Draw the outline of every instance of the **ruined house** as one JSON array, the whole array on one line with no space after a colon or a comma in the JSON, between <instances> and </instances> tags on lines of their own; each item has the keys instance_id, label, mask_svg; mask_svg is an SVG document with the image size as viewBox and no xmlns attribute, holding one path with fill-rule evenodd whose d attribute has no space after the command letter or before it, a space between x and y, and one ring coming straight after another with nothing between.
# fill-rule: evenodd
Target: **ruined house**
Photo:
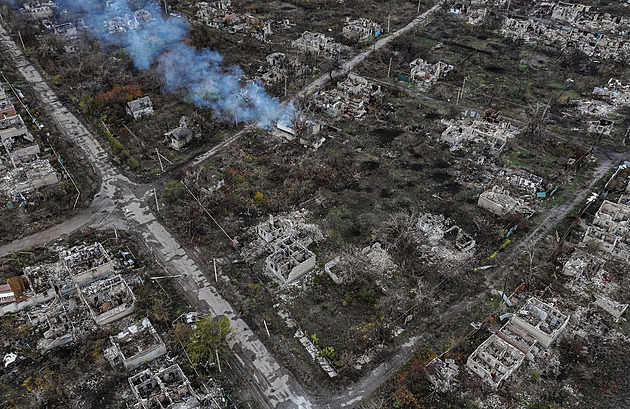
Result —
<instances>
[{"instance_id":1,"label":"ruined house","mask_svg":"<svg viewBox=\"0 0 630 409\"><path fill-rule=\"evenodd\" d=\"M534 44L541 42L549 46L573 47L590 57L619 60L630 50L630 44L621 38L599 32L577 27L559 26L529 18L514 17L505 17L501 31L502 35L509 38L521 40Z\"/></svg>"},{"instance_id":2,"label":"ruined house","mask_svg":"<svg viewBox=\"0 0 630 409\"><path fill-rule=\"evenodd\" d=\"M79 295L82 300L89 309L91 316L99 326L103 326L118 320L132 313L135 305L135 296L123 278L118 274L105 276L96 280L91 281L79 286Z\"/></svg>"},{"instance_id":3,"label":"ruined house","mask_svg":"<svg viewBox=\"0 0 630 409\"><path fill-rule=\"evenodd\" d=\"M588 132L593 133L604 135L610 135L612 131L614 126L614 122L603 118L598 120L592 121L589 124Z\"/></svg>"},{"instance_id":4,"label":"ruined house","mask_svg":"<svg viewBox=\"0 0 630 409\"><path fill-rule=\"evenodd\" d=\"M468 357L466 366L492 388L496 389L519 367L525 358L532 360L539 351L538 345L547 348L561 335L568 323L569 317L552 306L532 297L527 302L503 327L485 341Z\"/></svg>"},{"instance_id":5,"label":"ruined house","mask_svg":"<svg viewBox=\"0 0 630 409\"><path fill-rule=\"evenodd\" d=\"M341 113L345 114L356 119L360 119L367 113L367 109L369 105L381 100L383 93L380 86L372 83L355 73L349 73L345 80L338 82L337 88L329 91L321 91L315 94L314 98L317 108L329 115L334 117Z\"/></svg>"},{"instance_id":6,"label":"ruined house","mask_svg":"<svg viewBox=\"0 0 630 409\"><path fill-rule=\"evenodd\" d=\"M564 314L554 307L541 301L536 298L532 297L527 302L511 319L513 323L535 338L542 347L548 348L560 335L566 327L569 321L569 316Z\"/></svg>"},{"instance_id":7,"label":"ruined house","mask_svg":"<svg viewBox=\"0 0 630 409\"><path fill-rule=\"evenodd\" d=\"M96 242L92 244L82 244L69 249L61 251L60 258L75 283L80 284L113 272L114 268L111 258L105 249L100 243Z\"/></svg>"},{"instance_id":8,"label":"ruined house","mask_svg":"<svg viewBox=\"0 0 630 409\"><path fill-rule=\"evenodd\" d=\"M543 178L539 176L533 174L519 169L506 169L501 172L501 177L503 177L508 184L516 187L519 189L533 194L537 192L542 188L542 184Z\"/></svg>"},{"instance_id":9,"label":"ruined house","mask_svg":"<svg viewBox=\"0 0 630 409\"><path fill-rule=\"evenodd\" d=\"M553 19L565 21L570 23L574 23L578 21L584 14L589 12L591 7L586 5L578 4L574 4L562 2L557 2L552 11L552 17Z\"/></svg>"},{"instance_id":10,"label":"ruined house","mask_svg":"<svg viewBox=\"0 0 630 409\"><path fill-rule=\"evenodd\" d=\"M67 22L62 24L56 25L54 25L53 30L55 34L62 37L69 38L75 37L78 33L78 31L74 23L70 22Z\"/></svg>"},{"instance_id":11,"label":"ruined house","mask_svg":"<svg viewBox=\"0 0 630 409\"><path fill-rule=\"evenodd\" d=\"M268 219L259 224L255 228L255 232L267 243L271 242L281 237L284 237L292 231L294 227L290 219L284 217L269 215Z\"/></svg>"},{"instance_id":12,"label":"ruined house","mask_svg":"<svg viewBox=\"0 0 630 409\"><path fill-rule=\"evenodd\" d=\"M466 366L489 386L496 389L521 365L526 355L518 349L495 334L493 334L480 345L467 359Z\"/></svg>"},{"instance_id":13,"label":"ruined house","mask_svg":"<svg viewBox=\"0 0 630 409\"><path fill-rule=\"evenodd\" d=\"M281 282L286 283L290 282L304 275L315 267L316 260L316 256L299 241L288 237L274 244L275 251L266 258L266 271L270 274L275 275Z\"/></svg>"},{"instance_id":14,"label":"ruined house","mask_svg":"<svg viewBox=\"0 0 630 409\"><path fill-rule=\"evenodd\" d=\"M513 213L530 214L533 212L520 200L514 198L498 186L494 186L492 190L488 190L484 192L479 196L478 203L479 206L497 215L502 217Z\"/></svg>"},{"instance_id":15,"label":"ruined house","mask_svg":"<svg viewBox=\"0 0 630 409\"><path fill-rule=\"evenodd\" d=\"M182 150L186 145L192 141L193 137L193 131L188 127L186 122L187 118L184 116L182 116L179 122L179 126L169 131L164 134L164 141L169 147L178 151Z\"/></svg>"},{"instance_id":16,"label":"ruined house","mask_svg":"<svg viewBox=\"0 0 630 409\"><path fill-rule=\"evenodd\" d=\"M578 278L585 277L591 277L603 268L606 260L579 250L577 250L572 254L570 259L565 263L562 270L562 274L566 276Z\"/></svg>"},{"instance_id":17,"label":"ruined house","mask_svg":"<svg viewBox=\"0 0 630 409\"><path fill-rule=\"evenodd\" d=\"M292 47L303 53L309 52L317 55L321 55L328 58L335 58L342 57L349 51L348 47L335 42L333 38L327 37L323 34L319 33L312 33L306 30L299 39L292 41Z\"/></svg>"},{"instance_id":18,"label":"ruined house","mask_svg":"<svg viewBox=\"0 0 630 409\"><path fill-rule=\"evenodd\" d=\"M3 116L3 118L0 118L0 140L3 142L8 139L14 139L21 138L30 142L34 142L34 138L26 126L21 116L17 114L10 116Z\"/></svg>"},{"instance_id":19,"label":"ruined house","mask_svg":"<svg viewBox=\"0 0 630 409\"><path fill-rule=\"evenodd\" d=\"M628 223L630 219L630 206L605 200L596 213L591 226L588 227L582 241L586 243L594 243L599 246L603 250L617 257L625 259L630 258L630 245L628 237Z\"/></svg>"},{"instance_id":20,"label":"ruined house","mask_svg":"<svg viewBox=\"0 0 630 409\"><path fill-rule=\"evenodd\" d=\"M602 294L594 294L595 300L595 304L603 309L614 317L615 321L618 321L628 307L628 304L622 304L615 301Z\"/></svg>"},{"instance_id":21,"label":"ruined house","mask_svg":"<svg viewBox=\"0 0 630 409\"><path fill-rule=\"evenodd\" d=\"M126 112L130 115L136 120L140 118L145 117L152 116L154 112L152 103L149 97L146 96L141 98L128 102Z\"/></svg>"},{"instance_id":22,"label":"ruined house","mask_svg":"<svg viewBox=\"0 0 630 409\"><path fill-rule=\"evenodd\" d=\"M442 134L440 140L447 142L451 147L452 152L473 144L478 144L488 148L492 154L501 152L508 141L516 136L516 130L507 122L501 122L491 121L481 118L476 118L471 121L466 119L454 121L441 121L448 127Z\"/></svg>"},{"instance_id":23,"label":"ruined house","mask_svg":"<svg viewBox=\"0 0 630 409\"><path fill-rule=\"evenodd\" d=\"M192 409L201 407L203 397L195 392L186 376L177 363L167 368L162 368L154 372L153 370L147 369L129 378L128 379L132 392L138 402L131 408L136 409L169 408L181 408ZM209 406L213 409L215 406Z\"/></svg>"},{"instance_id":24,"label":"ruined house","mask_svg":"<svg viewBox=\"0 0 630 409\"><path fill-rule=\"evenodd\" d=\"M414 83L422 88L428 88L439 79L447 75L453 68L453 66L440 61L434 64L429 63L419 57L410 63L410 78Z\"/></svg>"},{"instance_id":25,"label":"ruined house","mask_svg":"<svg viewBox=\"0 0 630 409\"><path fill-rule=\"evenodd\" d=\"M8 284L2 284L4 285L0 285L0 304L2 304L11 303L16 301L16 298L14 293L10 285Z\"/></svg>"},{"instance_id":26,"label":"ruined house","mask_svg":"<svg viewBox=\"0 0 630 409\"><path fill-rule=\"evenodd\" d=\"M4 90L0 86L0 119L3 119L17 115L16 111L13 104L10 101Z\"/></svg>"},{"instance_id":27,"label":"ruined house","mask_svg":"<svg viewBox=\"0 0 630 409\"><path fill-rule=\"evenodd\" d=\"M55 2L51 1L46 2L37 2L25 3L23 6L23 11L29 16L34 19L39 19L48 18L52 17L54 10L57 6Z\"/></svg>"},{"instance_id":28,"label":"ruined house","mask_svg":"<svg viewBox=\"0 0 630 409\"><path fill-rule=\"evenodd\" d=\"M57 184L59 180L57 173L48 160L37 159L30 162L21 164L19 167L10 168L4 174L0 176L0 191L8 200L15 200L22 203L26 200L25 196L41 188Z\"/></svg>"},{"instance_id":29,"label":"ruined house","mask_svg":"<svg viewBox=\"0 0 630 409\"><path fill-rule=\"evenodd\" d=\"M619 105L630 105L630 85L625 85L620 81L611 77L605 86L594 87L592 95L595 99L604 101L610 104Z\"/></svg>"},{"instance_id":30,"label":"ruined house","mask_svg":"<svg viewBox=\"0 0 630 409\"><path fill-rule=\"evenodd\" d=\"M444 361L437 356L426 365L428 379L436 390L443 393L454 391L458 383L456 377L459 372L459 367L453 359L445 359Z\"/></svg>"},{"instance_id":31,"label":"ruined house","mask_svg":"<svg viewBox=\"0 0 630 409\"><path fill-rule=\"evenodd\" d=\"M155 329L150 322L148 318L144 318L114 336L110 336L110 340L111 346L106 349L104 354L107 359L115 370L122 368L128 371L132 370L167 353L166 346Z\"/></svg>"},{"instance_id":32,"label":"ruined house","mask_svg":"<svg viewBox=\"0 0 630 409\"><path fill-rule=\"evenodd\" d=\"M382 33L382 28L379 24L365 18L361 18L356 20L348 22L343 28L342 32L344 37L350 39L354 39L361 42L369 41L378 37Z\"/></svg>"}]
</instances>

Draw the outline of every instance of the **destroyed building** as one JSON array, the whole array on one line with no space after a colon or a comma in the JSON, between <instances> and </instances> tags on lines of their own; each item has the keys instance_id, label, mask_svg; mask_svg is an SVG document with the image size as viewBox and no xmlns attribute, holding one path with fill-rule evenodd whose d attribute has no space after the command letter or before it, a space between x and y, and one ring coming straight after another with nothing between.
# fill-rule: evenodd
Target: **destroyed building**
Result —
<instances>
[{"instance_id":1,"label":"destroyed building","mask_svg":"<svg viewBox=\"0 0 630 409\"><path fill-rule=\"evenodd\" d=\"M38 159L31 162L22 164L6 171L4 175L0 176L0 192L9 199L21 202L25 200L25 196L41 188L57 184L59 180L57 173L48 160Z\"/></svg>"},{"instance_id":2,"label":"destroyed building","mask_svg":"<svg viewBox=\"0 0 630 409\"><path fill-rule=\"evenodd\" d=\"M100 277L110 273L114 270L113 262L109 254L100 243L96 242L92 244L82 244L67 250L62 250L60 257L75 283L80 284Z\"/></svg>"},{"instance_id":3,"label":"destroyed building","mask_svg":"<svg viewBox=\"0 0 630 409\"><path fill-rule=\"evenodd\" d=\"M508 184L516 187L521 190L534 194L542 189L542 184L543 178L539 176L533 174L519 169L505 169L499 174Z\"/></svg>"},{"instance_id":4,"label":"destroyed building","mask_svg":"<svg viewBox=\"0 0 630 409\"><path fill-rule=\"evenodd\" d=\"M501 217L511 214L517 213L522 214L532 214L532 211L522 200L514 198L498 186L494 186L491 190L487 190L480 195L478 201L479 206Z\"/></svg>"},{"instance_id":5,"label":"destroyed building","mask_svg":"<svg viewBox=\"0 0 630 409\"><path fill-rule=\"evenodd\" d=\"M466 366L486 383L493 388L498 388L521 364L525 358L525 354L512 345L496 335L492 335L482 343L467 359Z\"/></svg>"},{"instance_id":6,"label":"destroyed building","mask_svg":"<svg viewBox=\"0 0 630 409\"><path fill-rule=\"evenodd\" d=\"M13 104L10 101L4 90L0 86L0 118L4 119L10 117L17 115L16 111Z\"/></svg>"},{"instance_id":7,"label":"destroyed building","mask_svg":"<svg viewBox=\"0 0 630 409\"><path fill-rule=\"evenodd\" d=\"M592 224L587 229L582 241L586 243L593 243L599 246L603 250L611 255L625 259L630 259L630 247L628 231L628 223L630 219L630 206L620 203L615 203L605 199L595 215Z\"/></svg>"},{"instance_id":8,"label":"destroyed building","mask_svg":"<svg viewBox=\"0 0 630 409\"><path fill-rule=\"evenodd\" d=\"M264 254L268 254L265 261L265 271L283 283L292 281L302 276L315 267L315 254L308 250L308 246L323 239L323 235L315 225L309 224L304 220L304 214L300 212L295 212L284 216L270 216L253 229L261 240L253 242L251 251L243 256L250 259Z\"/></svg>"},{"instance_id":9,"label":"destroyed building","mask_svg":"<svg viewBox=\"0 0 630 409\"><path fill-rule=\"evenodd\" d=\"M617 302L602 294L594 294L595 300L595 305L600 307L613 316L617 322L621 317L628 307L628 304L622 304Z\"/></svg>"},{"instance_id":10,"label":"destroyed building","mask_svg":"<svg viewBox=\"0 0 630 409\"><path fill-rule=\"evenodd\" d=\"M614 126L614 122L603 118L598 120L592 121L589 124L588 132L593 133L604 135L610 135L612 131Z\"/></svg>"},{"instance_id":11,"label":"destroyed building","mask_svg":"<svg viewBox=\"0 0 630 409\"><path fill-rule=\"evenodd\" d=\"M0 138L2 142L8 139L13 139L22 138L30 142L34 142L34 138L26 126L22 118L19 114L17 114L10 116L3 116L0 120Z\"/></svg>"},{"instance_id":12,"label":"destroyed building","mask_svg":"<svg viewBox=\"0 0 630 409\"><path fill-rule=\"evenodd\" d=\"M585 277L591 277L603 268L605 261L604 259L598 257L582 251L577 250L572 254L570 259L565 263L562 270L562 274L566 276L578 278Z\"/></svg>"},{"instance_id":13,"label":"destroyed building","mask_svg":"<svg viewBox=\"0 0 630 409\"><path fill-rule=\"evenodd\" d=\"M95 322L100 326L106 325L129 315L133 312L135 303L135 296L123 278L118 274L102 277L79 286L79 293L80 297L89 309L91 315Z\"/></svg>"},{"instance_id":14,"label":"destroyed building","mask_svg":"<svg viewBox=\"0 0 630 409\"><path fill-rule=\"evenodd\" d=\"M574 4L562 2L557 2L553 8L552 14L551 18L555 19L573 23L577 22L584 14L589 12L591 7L589 6L578 4Z\"/></svg>"},{"instance_id":15,"label":"destroyed building","mask_svg":"<svg viewBox=\"0 0 630 409\"><path fill-rule=\"evenodd\" d=\"M182 150L186 145L192 141L193 137L193 132L187 125L187 118L184 116L182 116L179 122L179 126L169 131L164 134L164 141L169 147L178 151Z\"/></svg>"},{"instance_id":16,"label":"destroyed building","mask_svg":"<svg viewBox=\"0 0 630 409\"><path fill-rule=\"evenodd\" d=\"M316 107L328 115L334 117L341 113L359 120L367 113L367 109L369 105L381 100L383 93L380 86L372 83L355 73L349 73L345 80L338 82L336 89L318 92L314 96Z\"/></svg>"},{"instance_id":17,"label":"destroyed building","mask_svg":"<svg viewBox=\"0 0 630 409\"><path fill-rule=\"evenodd\" d=\"M569 321L569 317L558 310L558 309L535 298L530 298L527 302L511 319L513 323L535 338L544 348L549 348L552 343L559 337L566 327Z\"/></svg>"},{"instance_id":18,"label":"destroyed building","mask_svg":"<svg viewBox=\"0 0 630 409\"><path fill-rule=\"evenodd\" d=\"M166 346L155 329L150 322L148 318L144 318L115 335L110 337L111 346L106 349L104 355L114 369L118 369L123 368L128 371L135 369L143 364L166 354Z\"/></svg>"},{"instance_id":19,"label":"destroyed building","mask_svg":"<svg viewBox=\"0 0 630 409\"><path fill-rule=\"evenodd\" d=\"M595 99L604 101L610 104L619 105L630 105L630 85L625 85L620 81L611 77L605 86L594 87L592 95Z\"/></svg>"},{"instance_id":20,"label":"destroyed building","mask_svg":"<svg viewBox=\"0 0 630 409\"><path fill-rule=\"evenodd\" d=\"M264 241L268 243L285 236L293 230L293 224L290 219L278 216L269 215L268 219L255 227L255 231Z\"/></svg>"},{"instance_id":21,"label":"destroyed building","mask_svg":"<svg viewBox=\"0 0 630 409\"><path fill-rule=\"evenodd\" d=\"M482 118L476 118L471 121L466 119L453 121L441 121L448 127L442 134L440 140L447 142L451 147L451 151L459 150L472 144L480 145L481 149L489 149L490 153L495 154L501 152L508 141L516 136L516 130L507 122L500 122L492 121Z\"/></svg>"},{"instance_id":22,"label":"destroyed building","mask_svg":"<svg viewBox=\"0 0 630 409\"><path fill-rule=\"evenodd\" d=\"M342 57L349 52L349 47L337 43L331 38L319 33L312 33L306 30L299 39L292 41L292 47L303 53L309 52L314 54L323 56L327 58L337 58Z\"/></svg>"},{"instance_id":23,"label":"destroyed building","mask_svg":"<svg viewBox=\"0 0 630 409\"><path fill-rule=\"evenodd\" d=\"M25 3L22 10L29 16L34 19L38 19L49 18L53 16L54 10L57 6L55 2L51 1L46 2L37 2Z\"/></svg>"},{"instance_id":24,"label":"destroyed building","mask_svg":"<svg viewBox=\"0 0 630 409\"><path fill-rule=\"evenodd\" d=\"M76 326L75 322L86 321L83 317L83 306L77 294L73 293L62 297L55 297L50 302L36 306L28 311L29 322L33 327L43 329L43 337L38 342L37 348L44 353L54 348L67 344L76 340L81 328Z\"/></svg>"},{"instance_id":25,"label":"destroyed building","mask_svg":"<svg viewBox=\"0 0 630 409\"><path fill-rule=\"evenodd\" d=\"M2 304L11 303L16 301L16 298L14 293L10 285L8 284L2 284L4 285L0 285L0 304Z\"/></svg>"},{"instance_id":26,"label":"destroyed building","mask_svg":"<svg viewBox=\"0 0 630 409\"><path fill-rule=\"evenodd\" d=\"M195 392L186 376L177 363L167 368L162 368L155 372L149 369L143 371L129 378L128 379L133 394L137 400L137 404L132 407L134 409L173 408L171 409L180 408L192 409L202 407L203 397ZM215 409L215 405L209 407Z\"/></svg>"},{"instance_id":27,"label":"destroyed building","mask_svg":"<svg viewBox=\"0 0 630 409\"><path fill-rule=\"evenodd\" d=\"M266 258L266 269L268 273L276 276L281 282L286 283L290 282L300 277L308 272L315 267L316 260L316 256L300 242L290 237L288 237L274 244L275 251Z\"/></svg>"},{"instance_id":28,"label":"destroyed building","mask_svg":"<svg viewBox=\"0 0 630 409\"><path fill-rule=\"evenodd\" d=\"M146 96L129 102L128 101L126 110L128 114L132 116L136 120L140 118L145 117L152 116L154 112L153 107L151 100L148 96Z\"/></svg>"},{"instance_id":29,"label":"destroyed building","mask_svg":"<svg viewBox=\"0 0 630 409\"><path fill-rule=\"evenodd\" d=\"M342 33L345 38L352 39L363 42L369 41L376 38L382 34L382 27L377 23L371 20L362 18L356 20L348 22L343 28Z\"/></svg>"},{"instance_id":30,"label":"destroyed building","mask_svg":"<svg viewBox=\"0 0 630 409\"><path fill-rule=\"evenodd\" d=\"M436 390L443 393L448 392L453 392L458 383L456 377L459 372L459 367L453 359L445 359L444 361L437 356L426 365L428 379Z\"/></svg>"},{"instance_id":31,"label":"destroyed building","mask_svg":"<svg viewBox=\"0 0 630 409\"><path fill-rule=\"evenodd\" d=\"M447 75L453 68L453 66L440 61L434 64L429 63L419 57L410 63L410 78L415 84L424 89L428 89L431 85L441 78Z\"/></svg>"},{"instance_id":32,"label":"destroyed building","mask_svg":"<svg viewBox=\"0 0 630 409\"><path fill-rule=\"evenodd\" d=\"M550 46L573 47L590 57L619 60L626 52L630 51L630 44L622 39L613 35L609 35L596 31L589 31L583 28L561 26L529 18L513 17L505 17L501 31L502 35L509 38L521 40L533 44L540 42Z\"/></svg>"},{"instance_id":33,"label":"destroyed building","mask_svg":"<svg viewBox=\"0 0 630 409\"><path fill-rule=\"evenodd\" d=\"M468 357L466 366L489 386L496 389L518 368L526 357L531 361L539 351L538 344L547 350L566 328L570 318L552 306L532 297L526 303L517 313L513 314L508 322L499 330L487 339Z\"/></svg>"}]
</instances>

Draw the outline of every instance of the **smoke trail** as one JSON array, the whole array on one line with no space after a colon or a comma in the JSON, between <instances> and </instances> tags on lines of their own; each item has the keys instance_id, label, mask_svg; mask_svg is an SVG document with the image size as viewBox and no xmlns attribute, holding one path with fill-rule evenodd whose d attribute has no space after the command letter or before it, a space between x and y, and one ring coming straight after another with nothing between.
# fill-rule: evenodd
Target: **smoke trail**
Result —
<instances>
[{"instance_id":1,"label":"smoke trail","mask_svg":"<svg viewBox=\"0 0 630 409\"><path fill-rule=\"evenodd\" d=\"M140 69L149 69L153 63L157 62L157 68L165 78L165 90L170 92L181 90L188 92L193 102L198 106L213 109L219 118L235 118L240 122L256 122L258 126L267 128L277 121L292 116L293 105L283 106L279 100L268 95L261 83L249 82L242 85L242 70L239 66L223 67L223 57L217 52L206 49L196 49L184 43L189 31L189 25L185 19L178 17L164 17L157 3L140 1L134 3L137 7L132 8L128 0L114 0L107 7L104 0L61 0L60 7L84 14L85 23L101 41L110 42L124 47L133 60L136 67ZM134 30L110 32L109 25L113 18L117 25L138 27ZM133 15L139 9L144 9L151 13L153 21L145 24L140 16Z\"/></svg>"}]
</instances>

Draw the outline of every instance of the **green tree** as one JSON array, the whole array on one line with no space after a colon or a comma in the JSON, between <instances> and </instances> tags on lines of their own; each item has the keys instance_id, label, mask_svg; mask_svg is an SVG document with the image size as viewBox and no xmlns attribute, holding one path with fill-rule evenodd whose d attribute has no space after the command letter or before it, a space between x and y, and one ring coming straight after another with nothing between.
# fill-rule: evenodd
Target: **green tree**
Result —
<instances>
[{"instance_id":1,"label":"green tree","mask_svg":"<svg viewBox=\"0 0 630 409\"><path fill-rule=\"evenodd\" d=\"M190 332L188 337L185 341L185 349L193 365L198 366L206 362L216 363L216 355L215 351L219 352L220 357L226 357L229 351L226 339L228 335L232 330L229 319L225 317L213 317L209 316L195 323L196 327Z\"/></svg>"}]
</instances>

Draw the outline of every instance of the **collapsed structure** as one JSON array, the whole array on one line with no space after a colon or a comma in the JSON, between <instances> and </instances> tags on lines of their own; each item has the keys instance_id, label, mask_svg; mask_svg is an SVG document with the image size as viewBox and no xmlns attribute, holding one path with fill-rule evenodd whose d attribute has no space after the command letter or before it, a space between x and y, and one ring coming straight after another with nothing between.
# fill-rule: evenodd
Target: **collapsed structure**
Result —
<instances>
[{"instance_id":1,"label":"collapsed structure","mask_svg":"<svg viewBox=\"0 0 630 409\"><path fill-rule=\"evenodd\" d=\"M324 34L305 31L302 36L291 43L292 47L296 49L300 52L306 53L308 52L319 56L320 55L332 59L344 57L349 51L349 47L335 42L332 38L325 36Z\"/></svg>"},{"instance_id":2,"label":"collapsed structure","mask_svg":"<svg viewBox=\"0 0 630 409\"><path fill-rule=\"evenodd\" d=\"M147 409L184 408L189 409L202 408L219 409L217 397L220 403L224 401L222 396L215 394L202 395L196 392L192 387L188 379L178 364L174 365L154 371L147 369L129 378L128 379L132 392L138 402L131 408L136 409Z\"/></svg>"},{"instance_id":3,"label":"collapsed structure","mask_svg":"<svg viewBox=\"0 0 630 409\"><path fill-rule=\"evenodd\" d=\"M461 150L467 147L467 149L474 149L480 153L488 151L489 154L496 154L501 152L508 141L516 136L517 132L509 122L503 122L496 120L476 117L473 119L465 119L449 121L442 120L442 123L448 127L442 134L440 139L451 146L451 151Z\"/></svg>"},{"instance_id":4,"label":"collapsed structure","mask_svg":"<svg viewBox=\"0 0 630 409\"><path fill-rule=\"evenodd\" d=\"M4 91L0 88L0 145L0 193L11 202L15 201L25 206L29 195L44 187L55 185L60 181L57 172L52 165L49 160L40 158L41 150L38 144Z\"/></svg>"},{"instance_id":5,"label":"collapsed structure","mask_svg":"<svg viewBox=\"0 0 630 409\"><path fill-rule=\"evenodd\" d=\"M441 78L447 75L453 68L453 66L440 61L434 64L429 63L419 57L410 63L410 79L421 88L427 89L434 83Z\"/></svg>"},{"instance_id":6,"label":"collapsed structure","mask_svg":"<svg viewBox=\"0 0 630 409\"><path fill-rule=\"evenodd\" d=\"M526 357L531 360L539 351L538 345L547 349L557 340L568 324L570 318L554 307L535 298L530 298L524 306L516 313L510 319L501 329L487 339L468 357L466 366L489 386L496 389L518 368Z\"/></svg>"},{"instance_id":7,"label":"collapsed structure","mask_svg":"<svg viewBox=\"0 0 630 409\"><path fill-rule=\"evenodd\" d=\"M630 44L618 37L598 31L591 31L586 27L581 28L558 25L529 18L513 17L505 17L501 31L502 35L509 38L526 41L535 44L539 42L550 45L572 46L590 57L619 60L630 48Z\"/></svg>"},{"instance_id":8,"label":"collapsed structure","mask_svg":"<svg viewBox=\"0 0 630 409\"><path fill-rule=\"evenodd\" d=\"M324 237L316 226L305 223L302 214L297 213L286 216L272 216L255 227L255 231L262 241L265 251L269 253L265 260L265 272L276 278L282 283L287 283L293 281L307 273L315 267L316 255L307 248L312 243L320 240Z\"/></svg>"},{"instance_id":9,"label":"collapsed structure","mask_svg":"<svg viewBox=\"0 0 630 409\"><path fill-rule=\"evenodd\" d=\"M36 327L42 327L44 337L40 341L38 347L45 352L57 346L72 342L95 325L105 326L132 314L135 304L135 297L132 290L122 276L117 273L117 267L108 253L99 242L91 244L81 244L72 248L59 250L59 261L52 263L26 267L23 276L15 277L8 280L16 301L4 304L0 309L0 316L9 313L19 313L27 309L29 322Z\"/></svg>"},{"instance_id":10,"label":"collapsed structure","mask_svg":"<svg viewBox=\"0 0 630 409\"><path fill-rule=\"evenodd\" d=\"M487 190L480 194L478 201L479 206L493 213L498 216L503 217L509 214L525 214L530 215L534 212L525 204L523 200L512 197L511 195L502 188L498 186L494 186L491 190Z\"/></svg>"},{"instance_id":11,"label":"collapsed structure","mask_svg":"<svg viewBox=\"0 0 630 409\"><path fill-rule=\"evenodd\" d=\"M608 200L604 200L594 217L592 224L587 229L582 241L585 243L592 243L598 246L602 250L613 256L626 260L630 260L630 244L628 230L628 224L630 220L630 206L622 203L615 203Z\"/></svg>"},{"instance_id":12,"label":"collapsed structure","mask_svg":"<svg viewBox=\"0 0 630 409\"><path fill-rule=\"evenodd\" d=\"M342 31L344 38L353 39L362 42L366 42L376 38L381 35L382 29L380 25L368 19L362 18L356 20L347 22Z\"/></svg>"},{"instance_id":13,"label":"collapsed structure","mask_svg":"<svg viewBox=\"0 0 630 409\"><path fill-rule=\"evenodd\" d=\"M341 113L356 119L361 119L367 112L368 106L382 99L383 93L380 86L373 83L355 73L349 73L345 80L338 82L336 89L325 91L319 91L314 96L316 107L329 116L335 117Z\"/></svg>"},{"instance_id":14,"label":"collapsed structure","mask_svg":"<svg viewBox=\"0 0 630 409\"><path fill-rule=\"evenodd\" d=\"M114 336L110 336L110 340L111 346L106 349L104 355L114 369L123 369L130 371L167 353L166 347L159 335L152 325L148 318L144 318Z\"/></svg>"}]
</instances>

